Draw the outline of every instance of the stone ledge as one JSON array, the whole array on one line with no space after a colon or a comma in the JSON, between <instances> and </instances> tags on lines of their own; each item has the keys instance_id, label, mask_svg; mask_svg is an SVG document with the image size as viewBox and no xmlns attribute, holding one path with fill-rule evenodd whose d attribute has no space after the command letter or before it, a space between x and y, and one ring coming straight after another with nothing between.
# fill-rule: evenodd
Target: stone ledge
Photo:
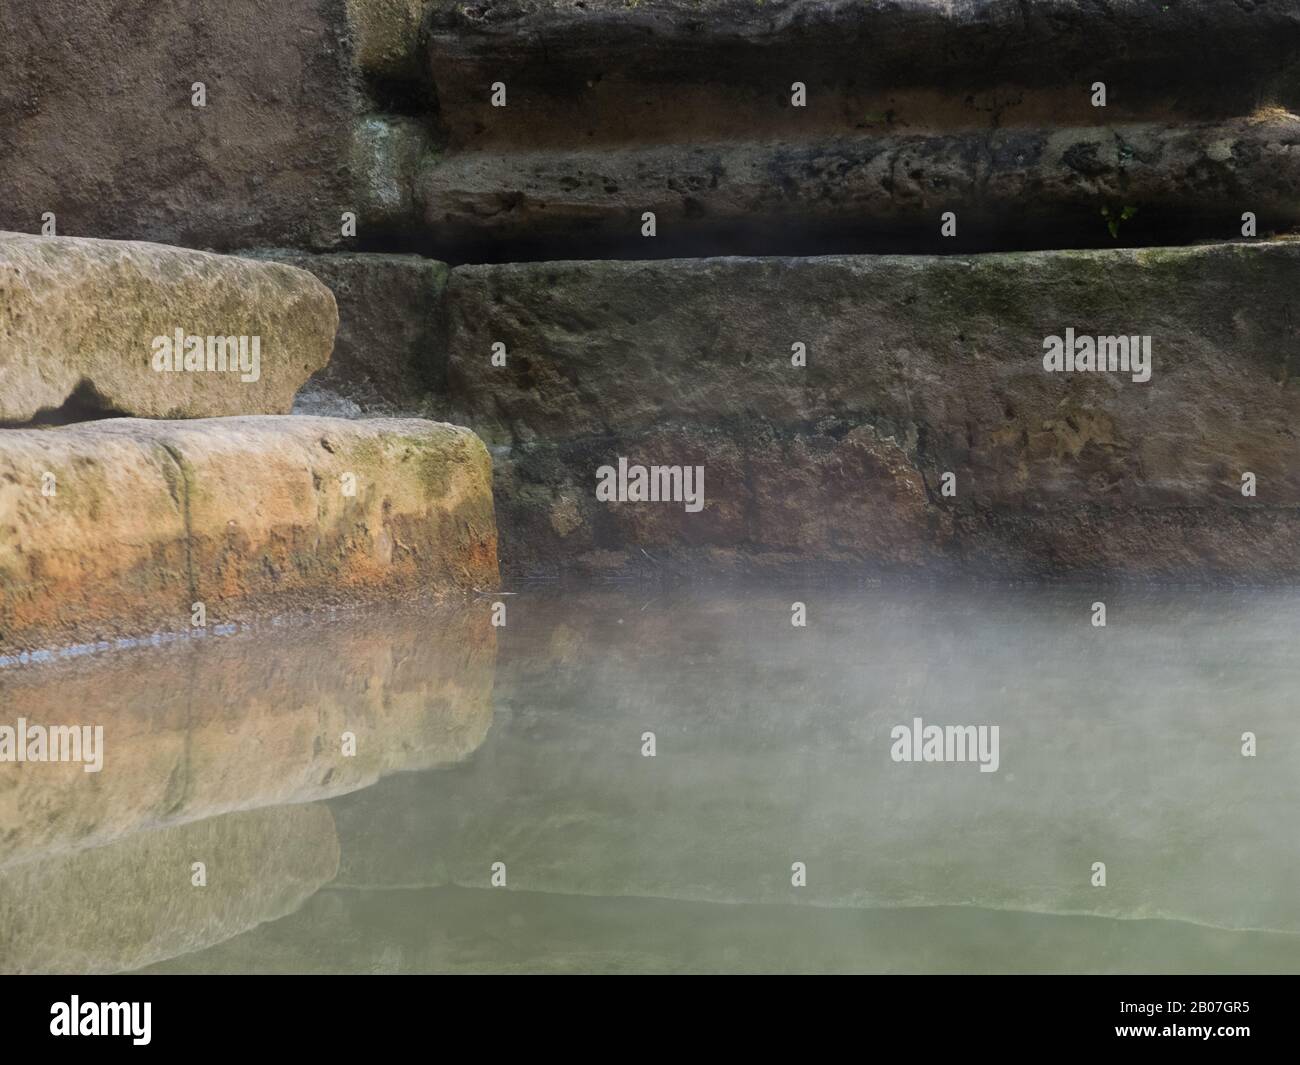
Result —
<instances>
[{"instance_id":1,"label":"stone ledge","mask_svg":"<svg viewBox=\"0 0 1300 1065\"><path fill-rule=\"evenodd\" d=\"M339 316L331 291L306 272L284 265L142 242L0 233L0 422L19 423L74 403L96 410L153 418L183 418L289 413L297 389L329 360Z\"/></svg>"},{"instance_id":2,"label":"stone ledge","mask_svg":"<svg viewBox=\"0 0 1300 1065\"><path fill-rule=\"evenodd\" d=\"M1003 576L1068 577L1072 572L1128 578L1295 579L1300 507L1300 394L1295 327L1288 310L1300 272L1300 242L1261 242L1190 247L936 257L910 256L562 262L455 268L448 285L449 416L481 433L497 452L497 491L505 564L512 573L572 565L598 569L609 557L718 555L742 568L776 558L922 568L951 563ZM597 501L596 471L621 457L632 463L705 467L704 507L691 514L680 504ZM1080 336L1150 336L1150 380L1116 372L1048 373L1043 342L1069 330ZM791 366L791 345L806 343L807 366ZM489 363L497 341L509 352L504 369ZM1256 493L1242 495L1242 474L1255 475ZM955 474L955 496L941 493L947 473Z\"/></svg>"},{"instance_id":3,"label":"stone ledge","mask_svg":"<svg viewBox=\"0 0 1300 1065\"><path fill-rule=\"evenodd\" d=\"M1300 118L1278 111L1226 122L927 132L888 125L850 137L803 136L796 141L624 146L568 150L452 152L420 168L413 179L414 205L428 240L441 254L471 261L613 257L642 258L727 252L760 254L897 249L941 254L1011 247L1076 247L1184 243L1196 237L1237 239L1245 210L1256 214L1258 233L1285 232L1300 224ZM1128 206L1138 211L1111 235L1102 208L1118 213ZM654 238L641 235L644 211L656 213ZM940 233L943 213L955 213L955 234Z\"/></svg>"},{"instance_id":4,"label":"stone ledge","mask_svg":"<svg viewBox=\"0 0 1300 1065\"><path fill-rule=\"evenodd\" d=\"M1096 4L1081 0L785 0L586 0L520 0L512 3L470 4L440 1L431 5L427 36L428 66L453 143L579 144L630 139L679 141L770 132L773 136L806 136L809 128L851 130L873 112L945 129L963 124L996 129L1030 120L1069 123L1167 117L1205 118L1247 114L1262 102L1294 107L1300 99L1300 12L1287 4L1240 4L1230 0L1184 0L1176 5L1127 0ZM1092 108L1089 88L1099 80L1108 86L1107 108ZM807 85L807 107L791 108L790 85L797 80ZM507 85L507 107L491 107L491 86L498 81Z\"/></svg>"},{"instance_id":5,"label":"stone ledge","mask_svg":"<svg viewBox=\"0 0 1300 1065\"><path fill-rule=\"evenodd\" d=\"M468 429L413 419L359 421L306 417L250 417L179 422L111 420L57 429L0 432L0 649L22 649L85 638L188 629L193 602L204 602L209 624L345 599L421 593L436 595L494 586L497 578L496 533L490 489L491 461L484 446ZM355 495L346 495L348 474L354 477Z\"/></svg>"}]
</instances>

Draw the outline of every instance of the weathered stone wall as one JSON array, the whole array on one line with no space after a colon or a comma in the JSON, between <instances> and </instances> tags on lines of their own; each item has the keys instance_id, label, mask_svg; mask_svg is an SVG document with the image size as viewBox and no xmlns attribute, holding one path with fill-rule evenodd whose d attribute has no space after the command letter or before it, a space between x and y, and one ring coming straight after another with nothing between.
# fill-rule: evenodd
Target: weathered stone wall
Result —
<instances>
[{"instance_id":1,"label":"weathered stone wall","mask_svg":"<svg viewBox=\"0 0 1300 1065\"><path fill-rule=\"evenodd\" d=\"M1126 240L1162 244L1182 230L1207 238L1231 237L1240 210L1256 210L1262 232L1296 225L1294 110L1300 102L1300 13L1287 3L1199 0L1166 6L1133 0L1099 6L1077 0L882 3L877 0L690 0L543 0L472 6L443 0L289 0L270 11L250 0L235 0L217 12L194 0L122 14L111 4L52 1L0 17L0 227L35 233L51 211L61 233L231 249L279 246L310 250L418 250L468 260L592 255L710 254L888 250L934 239L936 209L969 212L956 246L969 250L1107 242L1100 206L1140 205ZM675 220L655 243L638 242L635 221L645 209ZM1106 107L1093 107L1091 85L1107 85ZM207 105L192 107L192 84L202 81ZM807 90L803 106L791 106L795 81ZM343 212L357 215L356 233L344 233ZM496 84L505 86L506 106L492 106Z\"/></svg>"},{"instance_id":2,"label":"weathered stone wall","mask_svg":"<svg viewBox=\"0 0 1300 1065\"><path fill-rule=\"evenodd\" d=\"M0 223L0 228L37 233L49 211L62 235L144 240L220 250L279 245L309 249L348 249L353 243L342 235L342 212L358 213L361 232L390 209L391 177L375 170L372 111L391 104L382 89L406 78L418 85L428 80L416 67L421 3L413 0L230 0L216 7L202 0L124 6L104 0L42 0L0 9ZM204 84L204 106L194 106L195 83Z\"/></svg>"},{"instance_id":3,"label":"weathered stone wall","mask_svg":"<svg viewBox=\"0 0 1300 1065\"><path fill-rule=\"evenodd\" d=\"M449 272L445 263L415 255L338 253L334 254L308 254L279 249L260 254L310 272L330 288L338 302L340 324L331 359L300 392L295 410L305 413L412 414L426 412L432 394L445 392L445 349L439 327L443 292Z\"/></svg>"},{"instance_id":4,"label":"weathered stone wall","mask_svg":"<svg viewBox=\"0 0 1300 1065\"><path fill-rule=\"evenodd\" d=\"M1286 231L1300 223L1300 118L1278 109L1239 119L1205 122L953 130L883 129L863 134L659 145L627 144L450 153L414 174L412 207L435 249L464 258L527 259L783 253L800 254L868 249L925 252L1115 245L1102 210L1138 209L1123 225L1125 241L1181 244L1189 234L1208 239L1239 239L1244 209L1254 211L1260 232ZM642 216L648 210L656 215L655 239L642 237ZM944 236L940 218L952 211L955 232Z\"/></svg>"},{"instance_id":5,"label":"weathered stone wall","mask_svg":"<svg viewBox=\"0 0 1300 1065\"><path fill-rule=\"evenodd\" d=\"M1291 4L1196 0L1165 4L1120 0L1099 4L1081 0L768 0L533 0L475 5L434 1L428 35L428 65L453 145L562 143L570 148L596 141L707 139L717 135L804 138L811 128L846 130L879 122L893 126L969 125L984 128L1103 121L1089 103L1089 85L1100 80L1114 87L1104 122L1160 113L1172 118L1249 113L1262 99L1293 107L1300 97L1300 14ZM516 89L508 107L493 109L488 88L498 80ZM790 84L798 79L809 88L806 109L790 108Z\"/></svg>"},{"instance_id":6,"label":"weathered stone wall","mask_svg":"<svg viewBox=\"0 0 1300 1065\"><path fill-rule=\"evenodd\" d=\"M126 6L102 0L49 0L38 4L6 4L0 15L0 108L0 228L36 232L46 211L55 212L60 234L157 241L221 249L268 242L314 246L336 242L338 213L349 202L348 130L355 105L343 0L295 0L272 4L238 0L216 6L200 0ZM191 106L193 83L206 83L207 107Z\"/></svg>"},{"instance_id":7,"label":"weathered stone wall","mask_svg":"<svg viewBox=\"0 0 1300 1065\"><path fill-rule=\"evenodd\" d=\"M785 0L523 0L479 6L440 0L291 0L268 15L241 0L216 15L191 2L124 16L99 1L70 12L60 0L26 17L0 15L0 179L13 192L0 207L0 223L34 234L49 209L59 230L238 249L307 268L333 291L341 313L337 351L326 367L305 359L299 413L454 417L488 434L498 459L496 490L511 573L681 562L761 569L809 560L1025 575L1289 577L1295 575L1293 247L1281 239L1300 222L1300 10L1279 0L1182 2ZM1084 332L1152 335L1156 365L1149 385L1046 376L1034 368L1038 342L1068 326ZM709 504L699 515L594 500L594 469L626 453L707 467ZM151 415L228 413L194 404L171 408L113 398L90 376L78 403ZM69 400L82 380L41 381L40 411ZM962 253L956 258L827 259L825 253ZM809 367L774 376L794 340L809 344ZM1242 497L1237 480L1247 470L1261 479L1258 497ZM505 370L486 361L497 340L512 351ZM943 472L957 475L957 497L936 495ZM1135 258L1118 247L1184 246ZM191 106L191 82L205 81L206 107ZM1041 259L976 255L1046 249Z\"/></svg>"},{"instance_id":8,"label":"weathered stone wall","mask_svg":"<svg viewBox=\"0 0 1300 1065\"><path fill-rule=\"evenodd\" d=\"M949 564L1014 576L1230 574L1241 578L1295 576L1300 514L1298 338L1292 312L1300 244L1283 242L1166 249L1025 253L967 257L864 257L543 263L457 268L447 289L450 408L498 448L498 491L507 565L525 571L559 561L597 568L642 550L665 562L678 553L715 564L761 566L805 558L933 568ZM706 503L698 514L672 503L600 503L595 497L596 470L622 456L635 463L703 465ZM1150 381L1135 382L1131 373L1046 373L1043 340L1068 328L1081 335L1147 334L1152 348ZM494 341L509 352L504 369L489 364ZM1258 495L1241 494L1243 472L1257 476ZM794 343L806 345L807 367L790 363ZM943 474L955 474L955 495L943 495Z\"/></svg>"},{"instance_id":9,"label":"weathered stone wall","mask_svg":"<svg viewBox=\"0 0 1300 1065\"><path fill-rule=\"evenodd\" d=\"M434 252L474 262L531 258L962 250L1105 245L1111 242L1100 208L1138 207L1126 226L1126 243L1155 244L1239 236L1241 211L1255 210L1262 233L1296 226L1296 108L1300 99L1300 12L1286 4L1203 0L1166 5L1130 0L1099 5L1074 0L939 2L684 0L523 0L491 5L431 4L425 41L448 151L424 155L413 177L414 210ZM959 216L955 237L939 238L939 215L948 210ZM655 240L640 238L644 211L659 216ZM1105 106L1096 106L1094 86L1106 86Z\"/></svg>"}]
</instances>

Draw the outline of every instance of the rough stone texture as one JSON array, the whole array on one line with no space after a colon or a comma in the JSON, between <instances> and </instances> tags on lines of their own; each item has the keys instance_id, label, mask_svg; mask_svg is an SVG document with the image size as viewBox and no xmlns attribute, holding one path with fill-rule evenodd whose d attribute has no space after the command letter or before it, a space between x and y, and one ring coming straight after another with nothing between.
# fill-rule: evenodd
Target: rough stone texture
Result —
<instances>
[{"instance_id":1,"label":"rough stone texture","mask_svg":"<svg viewBox=\"0 0 1300 1065\"><path fill-rule=\"evenodd\" d=\"M246 812L136 835L113 846L0 871L0 971L7 973L92 973L124 971L206 947L292 912L336 874L339 852L332 815L322 804ZM208 886L199 889L191 884L193 862L205 862Z\"/></svg>"},{"instance_id":2,"label":"rough stone texture","mask_svg":"<svg viewBox=\"0 0 1300 1065\"><path fill-rule=\"evenodd\" d=\"M1185 921L1220 928L1299 932L1300 846L1292 827L1300 783L1293 770L1300 742L1285 694L1300 680L1292 638L1300 615L1295 596L1203 592L1198 597L1108 593L1109 628L1089 626L1091 591L879 587L866 594L804 583L743 596L606 594L575 591L516 600L498 651L495 727L473 759L444 772L399 775L332 801L341 843L339 886L381 888L449 885L486 888L491 861L507 863L511 891L744 903L855 907L972 906L1039 913ZM918 716L929 724L999 726L999 771L985 774L974 764L908 764L891 761L892 729ZM1256 759L1240 755L1244 730L1270 739ZM791 628L790 603L807 602L808 628ZM1090 886L1091 862L1107 863L1107 889ZM809 884L792 890L789 866L804 860ZM655 732L658 756L642 758L638 737Z\"/></svg>"},{"instance_id":3,"label":"rough stone texture","mask_svg":"<svg viewBox=\"0 0 1300 1065\"><path fill-rule=\"evenodd\" d=\"M287 413L300 386L329 360L339 316L330 291L305 272L282 265L140 242L46 237L7 232L0 235L0 422L19 423L69 407L158 418ZM173 338L177 330L205 338L260 337L257 373L233 369L159 373L154 367L154 337ZM237 351L232 348L228 357L237 364Z\"/></svg>"},{"instance_id":4,"label":"rough stone texture","mask_svg":"<svg viewBox=\"0 0 1300 1065\"><path fill-rule=\"evenodd\" d=\"M308 249L429 250L403 242L430 240L410 184L436 157L439 143L562 152L615 144L671 145L688 182L698 177L688 146L698 143L743 170L762 162L748 141L784 142L796 159L816 144L831 154L822 164L857 168L878 149L839 145L840 138L880 137L905 165L911 141L986 152L981 138L1015 129L1031 140L1043 129L1239 118L1267 107L1300 109L1300 12L1284 0L1181 0L1177 5L1131 0L1098 5L1088 0L769 0L525 0L478 5L444 0L286 0L270 11L255 0L230 0L219 13L197 0L122 12L107 0L45 0L0 14L0 227L35 233L49 210L62 234L154 240L226 250L273 245ZM1088 99L1095 79L1108 83L1109 105L1094 109ZM798 79L808 86L808 107L790 107L790 84ZM505 80L510 106L490 107L490 85ZM940 181L950 164L923 157L917 166ZM340 234L345 210L359 214L356 239ZM190 105L195 80L207 85L207 107ZM751 246L739 232L730 253L782 250ZM1199 170L1177 188L1193 199L1202 179ZM1224 167L1209 166L1203 180L1219 185Z\"/></svg>"},{"instance_id":5,"label":"rough stone texture","mask_svg":"<svg viewBox=\"0 0 1300 1065\"><path fill-rule=\"evenodd\" d=\"M211 618L228 618L348 597L423 591L434 593L493 587L497 573L490 458L473 433L450 425L407 419L360 421L304 417L253 417L176 422L117 419L58 429L9 431L0 438L0 648L36 647L81 636L188 630L192 602L203 601ZM42 495L43 474L54 474L57 496ZM347 473L355 475L355 496L343 495Z\"/></svg>"},{"instance_id":6,"label":"rough stone texture","mask_svg":"<svg viewBox=\"0 0 1300 1065\"><path fill-rule=\"evenodd\" d=\"M890 250L869 227L843 233L823 217L847 196L890 199L906 214L921 193L960 192L976 166L986 194L1010 200L1046 130L1097 131L1097 159L1077 151L1081 191L1099 184L1112 146L1110 128L1138 124L1133 158L1111 168L1141 192L1142 132L1164 123L1237 119L1262 109L1300 109L1300 13L1282 0L1093 3L1088 0L906 0L583 0L526 0L478 5L442 0L287 0L269 13L253 0L233 0L217 15L195 0L123 14L105 0L48 0L33 10L0 15L0 227L35 233L50 210L63 234L155 240L225 250L275 245L316 250L463 250L465 259L502 258L440 229L443 214L459 227L457 191L472 193L463 205L489 243L513 227L526 227L539 257L559 258L549 228L571 213L577 222L564 257L592 255L587 176L610 179L628 196L671 175L670 197L708 253L797 252L802 221L854 246L816 250ZM1229 197L1269 186L1253 138L1230 160L1188 133L1154 135L1170 154L1151 171L1169 176L1166 220L1220 238L1229 231L1198 215L1222 188ZM841 172L862 177L865 187L793 210L784 202L758 228L789 225L783 247L760 242L742 225L711 235L746 200L759 209ZM1010 215L982 247L1078 245L1079 226L1048 234L1032 218ZM414 192L446 141L456 147L535 148L554 157L455 161L433 178L424 204ZM567 188L565 152L638 145L636 158L578 159L582 173ZM1088 98L1095 79L1108 83L1109 105L1095 109ZM874 165L893 159L892 189L879 189ZM490 107L490 85L505 80L510 106ZM808 106L790 107L792 81L807 84ZM207 84L207 107L190 106L192 82ZM356 238L340 233L345 210L358 215ZM1134 230L1160 221L1153 201ZM721 190L709 187L720 167L729 175ZM686 191L704 179L709 196ZM487 178L486 192L463 180Z\"/></svg>"},{"instance_id":7,"label":"rough stone texture","mask_svg":"<svg viewBox=\"0 0 1300 1065\"><path fill-rule=\"evenodd\" d=\"M354 60L358 68L370 79L404 82L417 82L426 78L419 47L421 25L431 0L346 0L348 19L353 35Z\"/></svg>"},{"instance_id":8,"label":"rough stone texture","mask_svg":"<svg viewBox=\"0 0 1300 1065\"><path fill-rule=\"evenodd\" d=\"M541 263L455 269L447 288L451 414L495 444L506 565L513 571L551 564L602 565L612 557L715 549L732 561L851 558L885 565L960 562L1015 576L1063 575L1295 577L1300 571L1299 340L1294 307L1300 243L1268 242L1180 248L1006 254L970 257L852 257ZM594 501L596 468L623 456L636 463L705 465L705 510L691 515L679 504L607 504ZM1043 339L1071 327L1080 335L1151 335L1152 380L1137 384L1121 373L1049 374L1043 370ZM490 367L491 343L507 344L507 368ZM807 344L807 368L790 366L794 342ZM1258 477L1257 497L1240 495L1245 470ZM956 473L956 498L940 496L944 472Z\"/></svg>"},{"instance_id":9,"label":"rough stone texture","mask_svg":"<svg viewBox=\"0 0 1300 1065\"><path fill-rule=\"evenodd\" d=\"M182 638L165 646L95 655L39 666L0 668L0 701L10 728L20 716L33 726L87 723L103 726L103 763L99 773L87 774L82 763L0 764L0 867L112 843L132 833L250 808L318 800L364 787L389 774L457 762L479 747L491 723L496 631L490 624L490 602L390 604L338 620L308 614L293 628L287 620L221 636L222 618L211 616L203 638ZM355 735L355 754L341 750L345 731Z\"/></svg>"},{"instance_id":10,"label":"rough stone texture","mask_svg":"<svg viewBox=\"0 0 1300 1065\"><path fill-rule=\"evenodd\" d=\"M431 246L470 262L555 257L548 249L571 248L573 257L656 257L675 254L813 253L896 247L911 252L1126 244L1181 243L1189 233L1228 239L1240 237L1242 211L1254 211L1260 233L1287 230L1300 222L1300 117L1267 111L1254 119L1217 123L910 133L884 128L870 135L836 139L529 151L468 151L449 154L422 168L413 185ZM1118 214L1125 206L1138 209L1112 237L1101 208ZM655 211L658 232L652 240L641 235L643 211ZM950 211L957 215L956 237L941 234L941 214Z\"/></svg>"},{"instance_id":11,"label":"rough stone texture","mask_svg":"<svg viewBox=\"0 0 1300 1065\"><path fill-rule=\"evenodd\" d=\"M417 413L427 406L429 392L445 386L445 354L438 325L442 294L449 273L446 264L414 255L354 254L312 255L277 249L263 255L311 272L333 292L339 308L339 326L330 363L311 377L294 409L315 414L313 406L327 404L329 395L344 396L365 413Z\"/></svg>"},{"instance_id":12,"label":"rough stone texture","mask_svg":"<svg viewBox=\"0 0 1300 1065\"><path fill-rule=\"evenodd\" d=\"M59 234L151 240L227 251L276 244L322 250L357 246L340 232L343 211L358 213L358 237L372 238L378 229L401 230L403 193L397 184L410 166L409 150L426 150L437 112L419 44L422 0L283 0L270 8L259 0L232 0L217 11L200 0L186 0L124 12L107 0L43 0L0 10L0 188L0 228L37 233L45 212L54 212ZM192 84L206 85L207 106L192 106Z\"/></svg>"},{"instance_id":13,"label":"rough stone texture","mask_svg":"<svg viewBox=\"0 0 1300 1065\"><path fill-rule=\"evenodd\" d=\"M421 169L437 157L435 142L425 123L419 119L392 114L370 113L359 118L353 128L351 155L355 176L356 193L354 201L358 211L357 240L348 242L374 250L392 250L406 248L411 241L411 228L418 216L413 186Z\"/></svg>"},{"instance_id":14,"label":"rough stone texture","mask_svg":"<svg viewBox=\"0 0 1300 1065\"><path fill-rule=\"evenodd\" d=\"M664 141L769 134L805 136L814 127L850 132L880 118L897 125L1002 127L1037 122L1126 121L1142 114L1205 117L1247 114L1262 102L1292 106L1300 96L1300 11L1286 1L1187 0L1177 3L1120 0L1102 4L1081 0L773 0L517 0L494 4L435 3L429 25L429 68L453 143L578 144L632 138ZM1097 80L1108 84L1106 110L1091 107L1090 86ZM489 87L500 80L508 87L508 107L492 108ZM797 80L808 86L807 107L790 107L790 85Z\"/></svg>"},{"instance_id":15,"label":"rough stone texture","mask_svg":"<svg viewBox=\"0 0 1300 1065\"><path fill-rule=\"evenodd\" d=\"M339 215L354 202L349 160L355 99L345 0L230 0L217 6L202 0L126 5L105 0L42 0L38 3L7 3L0 11L0 201L0 228L37 232L43 211L55 212L61 234L143 239L223 249L267 244L329 248L339 242ZM207 86L207 107L191 106L191 85L200 80Z\"/></svg>"}]
</instances>

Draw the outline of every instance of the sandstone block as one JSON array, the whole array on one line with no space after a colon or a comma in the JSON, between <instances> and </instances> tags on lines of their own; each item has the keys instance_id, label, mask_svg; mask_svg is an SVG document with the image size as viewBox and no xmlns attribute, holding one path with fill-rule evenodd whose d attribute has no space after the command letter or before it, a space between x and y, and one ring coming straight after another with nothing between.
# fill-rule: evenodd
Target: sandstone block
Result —
<instances>
[{"instance_id":1,"label":"sandstone block","mask_svg":"<svg viewBox=\"0 0 1300 1065\"><path fill-rule=\"evenodd\" d=\"M152 418L193 418L245 414L288 414L297 389L329 360L339 315L331 292L308 273L287 266L148 243L0 234L0 422L21 423L38 416L81 415L106 411Z\"/></svg>"},{"instance_id":2,"label":"sandstone block","mask_svg":"<svg viewBox=\"0 0 1300 1065\"><path fill-rule=\"evenodd\" d=\"M415 419L360 421L306 417L251 417L175 422L116 419L57 429L14 430L0 434L0 629L5 649L37 646L62 638L189 628L192 603L205 602L208 618L226 620L268 609L303 608L339 597L425 592L433 595L492 586L496 579L496 534L490 490L490 459L482 443L467 429Z\"/></svg>"}]
</instances>

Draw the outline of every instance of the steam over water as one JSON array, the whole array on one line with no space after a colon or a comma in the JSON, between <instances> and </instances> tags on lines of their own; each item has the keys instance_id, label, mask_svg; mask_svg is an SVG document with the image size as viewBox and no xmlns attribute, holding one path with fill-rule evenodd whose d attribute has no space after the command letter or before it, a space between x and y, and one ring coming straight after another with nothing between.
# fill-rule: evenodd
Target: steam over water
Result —
<instances>
[{"instance_id":1,"label":"steam over water","mask_svg":"<svg viewBox=\"0 0 1300 1065\"><path fill-rule=\"evenodd\" d=\"M0 672L0 721L104 726L104 768L93 775L69 764L0 764L0 969L7 971L570 971L1171 972L1294 971L1300 966L1300 654L1300 593L1160 592L818 586L779 588L529 588L505 597L505 627L492 626L493 597L460 606L370 613ZM951 743L965 725L996 732L997 766ZM1093 625L1096 601L1106 602L1106 626Z\"/></svg>"}]
</instances>

